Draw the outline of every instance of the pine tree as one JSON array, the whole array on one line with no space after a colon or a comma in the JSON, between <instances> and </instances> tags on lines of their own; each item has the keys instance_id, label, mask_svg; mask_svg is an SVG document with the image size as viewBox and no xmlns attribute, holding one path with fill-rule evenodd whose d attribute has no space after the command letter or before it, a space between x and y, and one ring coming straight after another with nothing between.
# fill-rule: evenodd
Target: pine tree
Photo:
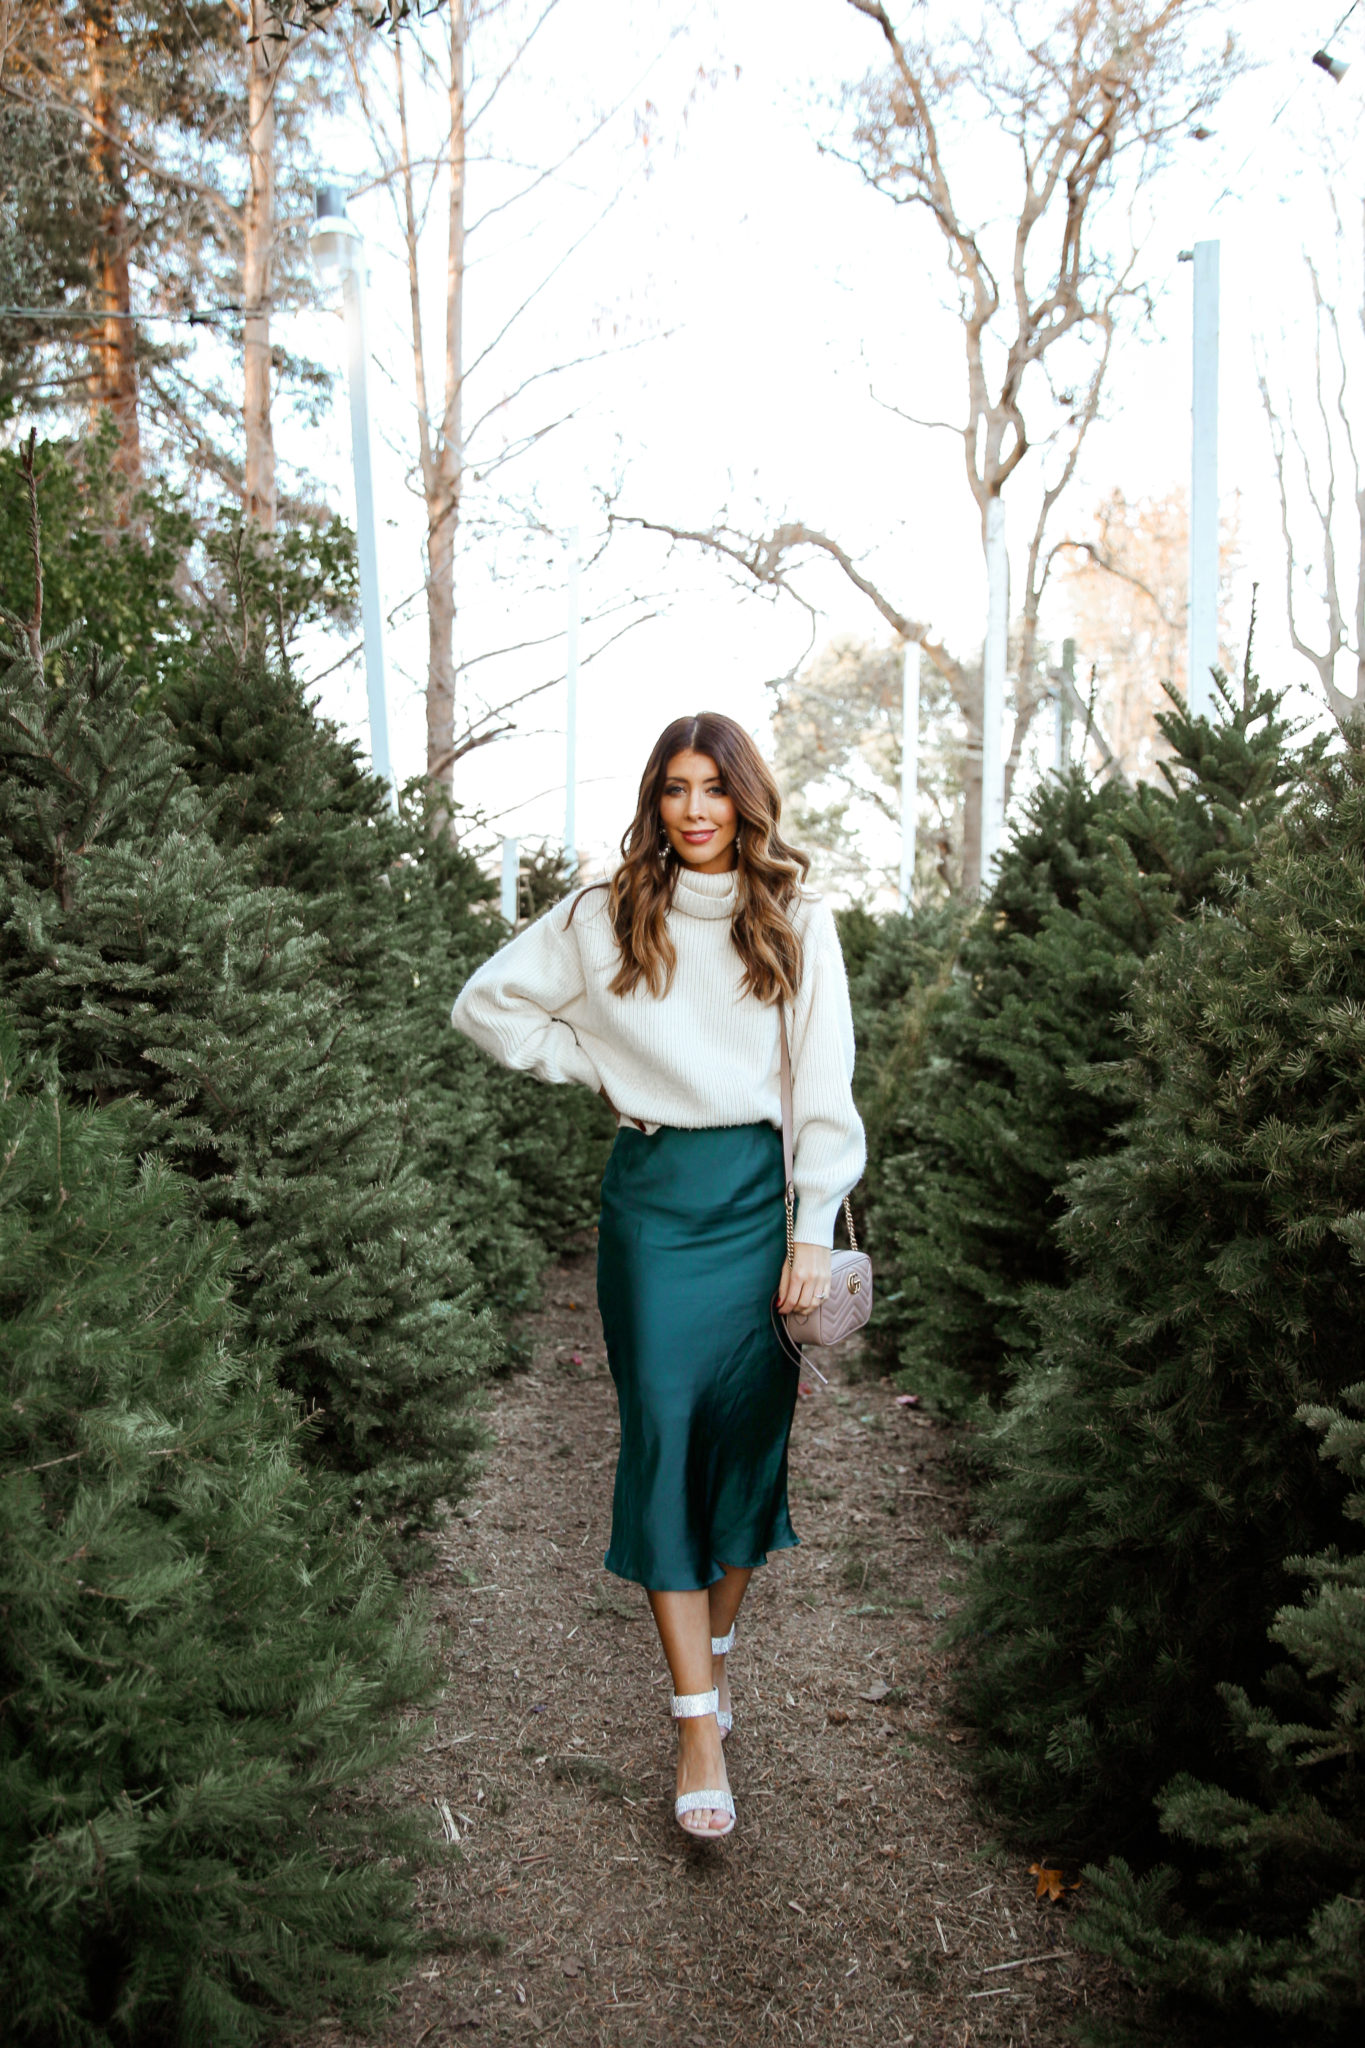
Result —
<instances>
[{"instance_id":1,"label":"pine tree","mask_svg":"<svg viewBox=\"0 0 1365 2048\"><path fill-rule=\"evenodd\" d=\"M1177 1772L1217 1780L1246 1795L1215 1688L1227 1684L1257 1697L1270 1660L1265 1632L1294 1589L1291 1561L1338 1540L1343 1484L1337 1468L1318 1459L1295 1415L1301 1404L1333 1406L1359 1378L1362 1275L1355 1257L1365 1203L1365 891L1365 751L1354 745L1342 760L1311 765L1302 794L1258 849L1254 873L1216 911L1171 930L1143 968L1133 995L1132 1055L1122 1080L1133 1107L1118 1149L1074 1175L1062 1237L1074 1266L1069 1284L1031 1298L1038 1340L988 1446L1001 1476L986 1505L994 1538L972 1565L960 1631L970 1647L961 1697L982 1728L981 1780L1010 1818L1061 1851L1108 1849L1139 1857L1151 1847L1155 1797Z\"/></svg>"},{"instance_id":2,"label":"pine tree","mask_svg":"<svg viewBox=\"0 0 1365 2048\"><path fill-rule=\"evenodd\" d=\"M1296 1673L1270 1672L1260 1704L1238 1686L1221 1686L1249 1797L1184 1775L1163 1788L1157 1803L1162 1830L1183 1860L1138 1876L1122 1858L1088 1873L1092 1894L1079 1932L1086 1945L1117 1959L1145 1992L1159 1994L1158 2023L1164 2031L1195 2014L1201 2044L1297 2043L1357 2038L1365 1990L1365 1558L1360 1531L1365 1515L1365 1385L1342 1391L1342 1406L1301 1408L1300 1417L1323 1434L1321 1453L1349 1477L1349 1547L1286 1560L1287 1569L1307 1575L1312 1589L1307 1599L1279 1610L1270 1639L1293 1659ZM1359 1260L1362 1240L1359 1216L1342 1226ZM1287 1719L1271 1702L1292 1691L1299 1718Z\"/></svg>"},{"instance_id":3,"label":"pine tree","mask_svg":"<svg viewBox=\"0 0 1365 2048\"><path fill-rule=\"evenodd\" d=\"M149 433L176 448L182 467L240 500L243 468L233 425L240 423L242 398L222 389L223 347L206 360L192 351L193 325L143 327L138 300L160 313L206 322L233 346L259 311L316 303L318 290L304 235L319 170L309 145L317 114L329 111L346 74L338 38L311 32L290 35L285 71L268 97L275 188L274 218L261 221L270 256L264 274L246 261L252 221L251 69L262 48L260 9L210 0L142 0L135 8L104 0L29 0L7 16L5 55L11 132L19 152L0 183L0 268L29 286L13 306L111 311L109 319L0 320L0 354L19 361L22 400L68 407L83 385L93 409L108 406L120 426L117 465L133 479L160 466L144 459ZM270 365L276 396L288 391L306 406L329 381L322 367L285 347L277 330ZM18 262L5 248L22 237Z\"/></svg>"},{"instance_id":4,"label":"pine tree","mask_svg":"<svg viewBox=\"0 0 1365 2048\"><path fill-rule=\"evenodd\" d=\"M835 913L848 978L856 1044L853 1094L866 1131L868 1158L862 1187L854 1197L855 1214L864 1209L870 1214L886 1188L887 1154L894 1154L908 1088L922 1063L933 1014L952 984L954 965L967 920L961 905L921 905L911 912L877 916L857 905ZM883 1316L897 1317L901 1302L879 1292L877 1318L881 1335Z\"/></svg>"},{"instance_id":5,"label":"pine tree","mask_svg":"<svg viewBox=\"0 0 1365 2048\"><path fill-rule=\"evenodd\" d=\"M0 1018L0 1347L7 1398L0 1408L0 1993L5 2040L19 2048L150 2048L160 2042L236 2048L333 2003L362 2006L413 1954L409 1831L383 1809L352 1810L348 1796L406 1748L398 1711L429 1699L435 1674L370 1540L344 1524L299 1459L301 1427L259 1346L246 1345L230 1282L242 1249L231 1226L196 1223L193 1185L143 1148L145 1122L132 1102L80 1108Z\"/></svg>"},{"instance_id":6,"label":"pine tree","mask_svg":"<svg viewBox=\"0 0 1365 2048\"><path fill-rule=\"evenodd\" d=\"M562 1254L579 1234L596 1224L602 1178L615 1137L615 1124L602 1101L578 1086L549 1087L485 1060L485 1071L497 1104L497 1117L507 1168L519 1187L526 1219L553 1253ZM548 842L523 854L518 878L519 917L526 921L538 917L569 893L576 883L563 848ZM483 918L481 958L505 940L508 930L500 918Z\"/></svg>"},{"instance_id":7,"label":"pine tree","mask_svg":"<svg viewBox=\"0 0 1365 2048\"><path fill-rule=\"evenodd\" d=\"M605 1107L579 1088L550 1089L495 1067L449 1026L450 1005L464 981L505 931L489 904L491 884L471 856L435 827L434 800L425 782L413 782L396 817L383 787L331 724L316 717L287 666L257 656L244 663L217 653L179 679L166 704L195 782L213 801L213 828L220 843L242 848L261 882L290 890L306 930L326 936L331 956L346 974L366 1061L404 1115L404 1137L456 1240L471 1252L489 1294L504 1313L529 1305L544 1258L592 1220L614 1127ZM547 908L568 886L563 876L542 882Z\"/></svg>"},{"instance_id":8,"label":"pine tree","mask_svg":"<svg viewBox=\"0 0 1365 2048\"><path fill-rule=\"evenodd\" d=\"M0 104L0 308L0 417L8 420L21 410L30 417L37 409L70 402L72 380L61 372L72 363L75 351L69 336L63 338L64 364L51 361L54 322L34 316L76 300L87 304L94 279L92 253L99 239L103 195L80 128L59 109L15 98Z\"/></svg>"},{"instance_id":9,"label":"pine tree","mask_svg":"<svg viewBox=\"0 0 1365 2048\"><path fill-rule=\"evenodd\" d=\"M1066 1260L1056 1238L1067 1174L1077 1162L1110 1148L1123 1106L1093 1071L1122 1053L1121 1012L1138 965L1169 927L1219 891L1222 876L1244 867L1260 827L1276 812L1293 769L1277 698L1246 675L1242 698L1223 720L1191 719L1176 699L1160 721L1174 757L1161 765L1163 785L1092 787L1079 772L1040 785L1002 860L993 890L964 937L953 971L928 988L911 1021L912 1051L881 1095L870 1172L872 1231L879 1262L878 1342L914 1387L958 1414L982 1391L998 1397L1007 1360L1033 1341L1021 1304L1029 1286L1063 1280Z\"/></svg>"},{"instance_id":10,"label":"pine tree","mask_svg":"<svg viewBox=\"0 0 1365 2048\"><path fill-rule=\"evenodd\" d=\"M216 844L164 716L138 710L134 679L94 654L54 664L51 682L27 656L0 664L0 865L7 907L0 933L0 989L27 1044L58 1054L70 1088L94 1103L129 1097L141 1107L143 1139L196 1182L201 1214L239 1225L245 1261L233 1285L251 1339L276 1356L286 1384L319 1411L316 1442L376 1514L400 1516L406 1529L429 1524L439 1498L459 1495L478 1436L472 1394L499 1341L477 1304L475 1276L405 1148L402 1118L359 1057L345 983L323 936L306 933L290 893L257 884L242 853Z\"/></svg>"}]
</instances>

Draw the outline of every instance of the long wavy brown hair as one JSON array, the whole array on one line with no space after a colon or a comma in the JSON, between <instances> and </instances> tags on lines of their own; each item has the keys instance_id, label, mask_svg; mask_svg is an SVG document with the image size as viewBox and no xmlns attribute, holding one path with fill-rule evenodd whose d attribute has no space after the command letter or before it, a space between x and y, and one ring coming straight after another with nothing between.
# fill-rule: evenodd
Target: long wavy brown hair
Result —
<instances>
[{"instance_id":1,"label":"long wavy brown hair","mask_svg":"<svg viewBox=\"0 0 1365 2048\"><path fill-rule=\"evenodd\" d=\"M722 713L703 712L671 722L655 743L642 774L636 810L621 843L621 863L609 884L609 913L622 961L609 987L617 995L629 994L642 982L656 998L667 993L676 967L676 954L665 923L680 866L663 832L659 805L670 761L681 752L694 751L713 760L737 814L737 890L731 932L744 965L743 987L763 1002L793 1001L801 979L803 950L790 914L810 867L809 856L787 843L780 832L781 794L769 767L744 729Z\"/></svg>"}]
</instances>

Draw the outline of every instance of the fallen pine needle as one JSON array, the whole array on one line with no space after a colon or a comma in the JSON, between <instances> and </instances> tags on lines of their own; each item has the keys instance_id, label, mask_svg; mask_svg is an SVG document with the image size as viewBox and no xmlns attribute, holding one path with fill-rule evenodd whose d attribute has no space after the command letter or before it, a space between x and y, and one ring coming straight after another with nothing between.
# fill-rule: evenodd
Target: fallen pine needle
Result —
<instances>
[{"instance_id":1,"label":"fallen pine needle","mask_svg":"<svg viewBox=\"0 0 1365 2048\"><path fill-rule=\"evenodd\" d=\"M1020 1968L1029 1965L1068 1957L1069 1951L1051 1951L1042 1954L982 1967L983 1974Z\"/></svg>"}]
</instances>

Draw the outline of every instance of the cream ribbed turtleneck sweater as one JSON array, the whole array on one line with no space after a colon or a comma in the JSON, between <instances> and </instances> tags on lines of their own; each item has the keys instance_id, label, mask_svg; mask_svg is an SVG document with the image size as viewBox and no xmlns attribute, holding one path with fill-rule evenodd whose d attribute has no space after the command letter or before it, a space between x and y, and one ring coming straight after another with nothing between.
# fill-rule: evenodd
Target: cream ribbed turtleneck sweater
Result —
<instances>
[{"instance_id":1,"label":"cream ribbed turtleneck sweater","mask_svg":"<svg viewBox=\"0 0 1365 2048\"><path fill-rule=\"evenodd\" d=\"M742 962L730 934L737 877L681 870L667 922L678 960L672 985L662 999L639 987L625 998L608 991L620 960L601 888L586 890L533 923L477 969L454 1003L451 1022L501 1063L553 1083L575 1081L606 1093L624 1120L689 1129L781 1121L778 1011L741 990ZM832 914L819 896L805 892L793 917L803 945L803 976L790 1021L798 1240L828 1247L843 1197L857 1181L865 1160L864 1133L850 1093L855 1041L843 962Z\"/></svg>"}]
</instances>

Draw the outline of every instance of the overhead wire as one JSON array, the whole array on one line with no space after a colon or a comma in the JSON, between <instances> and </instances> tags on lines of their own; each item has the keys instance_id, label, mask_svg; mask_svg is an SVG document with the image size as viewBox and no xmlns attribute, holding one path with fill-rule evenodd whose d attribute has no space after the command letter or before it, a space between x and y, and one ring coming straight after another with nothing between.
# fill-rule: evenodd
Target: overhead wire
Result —
<instances>
[{"instance_id":1,"label":"overhead wire","mask_svg":"<svg viewBox=\"0 0 1365 2048\"><path fill-rule=\"evenodd\" d=\"M1211 215L1232 192L1261 146L1265 134L1276 125L1306 83L1308 73L1304 72L1298 78L1242 161L1209 209ZM1361 4L1363 0L1351 0L1351 4L1321 45L1324 50L1333 42Z\"/></svg>"},{"instance_id":2,"label":"overhead wire","mask_svg":"<svg viewBox=\"0 0 1365 2048\"><path fill-rule=\"evenodd\" d=\"M46 308L0 305L0 319L67 320L87 321L96 324L111 320L155 321L192 324L212 324L224 316L239 316L243 310L240 305L225 303L215 307L175 312L137 311L114 308Z\"/></svg>"}]
</instances>

